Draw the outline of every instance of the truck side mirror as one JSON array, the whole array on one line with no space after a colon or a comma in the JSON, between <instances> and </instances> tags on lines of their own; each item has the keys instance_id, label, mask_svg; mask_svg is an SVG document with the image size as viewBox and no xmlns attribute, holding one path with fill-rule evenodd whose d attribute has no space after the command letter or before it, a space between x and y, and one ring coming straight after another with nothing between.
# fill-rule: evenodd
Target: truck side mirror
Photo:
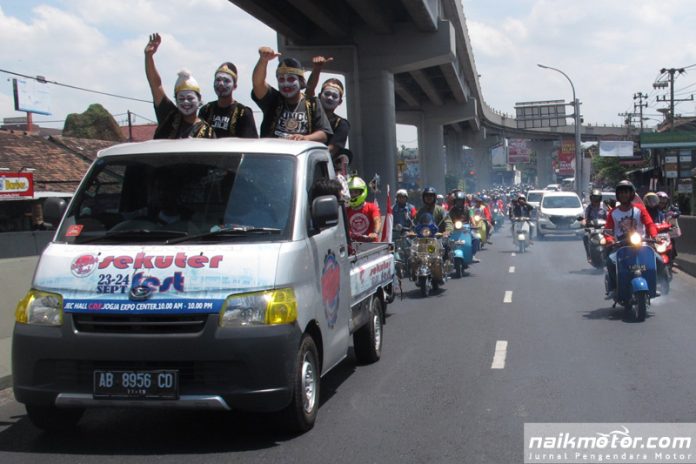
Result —
<instances>
[{"instance_id":1,"label":"truck side mirror","mask_svg":"<svg viewBox=\"0 0 696 464\"><path fill-rule=\"evenodd\" d=\"M332 195L324 195L316 198L312 201L311 212L312 221L316 229L321 229L337 225L338 221L339 207L337 198Z\"/></svg>"},{"instance_id":2,"label":"truck side mirror","mask_svg":"<svg viewBox=\"0 0 696 464\"><path fill-rule=\"evenodd\" d=\"M44 221L53 224L55 227L60 222L65 212L67 207L67 203L64 199L56 197L52 197L45 199L43 205L43 211Z\"/></svg>"}]
</instances>

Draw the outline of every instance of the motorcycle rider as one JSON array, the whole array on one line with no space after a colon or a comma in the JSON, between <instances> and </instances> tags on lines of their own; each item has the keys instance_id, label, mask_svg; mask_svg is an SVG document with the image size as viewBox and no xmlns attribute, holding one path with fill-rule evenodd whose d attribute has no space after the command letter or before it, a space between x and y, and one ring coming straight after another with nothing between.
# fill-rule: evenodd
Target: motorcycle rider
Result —
<instances>
[{"instance_id":1,"label":"motorcycle rider","mask_svg":"<svg viewBox=\"0 0 696 464\"><path fill-rule=\"evenodd\" d=\"M643 198L643 202L654 223L658 224L665 221L665 214L659 207L660 203L660 199L656 193L652 192L647 192Z\"/></svg>"},{"instance_id":2,"label":"motorcycle rider","mask_svg":"<svg viewBox=\"0 0 696 464\"><path fill-rule=\"evenodd\" d=\"M665 219L672 227L669 233L672 244L672 253L670 257L673 263L677 255L676 238L680 237L682 233L678 221L678 219L681 213L678 207L670 205L670 198L668 194L660 190L657 195L660 200L659 206L665 215Z\"/></svg>"},{"instance_id":3,"label":"motorcycle rider","mask_svg":"<svg viewBox=\"0 0 696 464\"><path fill-rule=\"evenodd\" d=\"M657 234L656 226L642 203L634 202L635 188L629 180L622 180L617 185L615 189L617 206L607 215L606 230L611 231L604 234L607 242L607 257L605 261L608 278L607 283L607 295L613 298L616 286L616 265L615 261L616 253L616 243L626 238L629 233L635 231L643 237L647 234L650 238L654 238Z\"/></svg>"},{"instance_id":4,"label":"motorcycle rider","mask_svg":"<svg viewBox=\"0 0 696 464\"><path fill-rule=\"evenodd\" d=\"M393 209L393 220L394 226L399 225L404 229L411 229L413 225L416 214L416 209L412 204L408 202L408 193L406 189L399 189L396 193L396 203Z\"/></svg>"},{"instance_id":5,"label":"motorcycle rider","mask_svg":"<svg viewBox=\"0 0 696 464\"><path fill-rule=\"evenodd\" d=\"M470 206L467 198L464 192L458 190L453 194L451 201L451 206L448 213L453 223L460 221L465 224L471 223ZM472 237L472 262L479 263L480 261L475 255L480 245L480 239Z\"/></svg>"},{"instance_id":6,"label":"motorcycle rider","mask_svg":"<svg viewBox=\"0 0 696 464\"><path fill-rule=\"evenodd\" d=\"M494 224L491 212L484 200L486 198L485 195L481 195L474 197L475 206L474 211L481 215L486 223L486 231L487 238L486 243L491 244L493 243L489 239L492 233Z\"/></svg>"},{"instance_id":7,"label":"motorcycle rider","mask_svg":"<svg viewBox=\"0 0 696 464\"><path fill-rule=\"evenodd\" d=\"M510 212L510 218L514 223L515 219L520 218L530 218L534 209L534 207L530 205L526 202L526 197L523 193L519 193L515 201L513 201L512 206ZM533 244L533 240L534 230L530 226L529 236L530 234L530 244Z\"/></svg>"},{"instance_id":8,"label":"motorcycle rider","mask_svg":"<svg viewBox=\"0 0 696 464\"><path fill-rule=\"evenodd\" d=\"M601 190L597 189L592 189L590 196L590 203L585 210L583 224L585 226L590 222L596 220L606 220L608 212L602 203L602 197ZM584 247L586 252L587 261L591 263L589 239L588 235L584 233L583 238Z\"/></svg>"},{"instance_id":9,"label":"motorcycle rider","mask_svg":"<svg viewBox=\"0 0 696 464\"><path fill-rule=\"evenodd\" d=\"M349 207L347 211L351 239L360 242L374 242L379 240L379 234L381 230L381 216L379 208L376 203L366 201L368 194L368 187L364 180L357 176L352 176L348 182L348 187L350 194Z\"/></svg>"},{"instance_id":10,"label":"motorcycle rider","mask_svg":"<svg viewBox=\"0 0 696 464\"><path fill-rule=\"evenodd\" d=\"M434 187L429 186L424 188L422 195L423 206L416 212L416 223L421 223L421 217L425 214L430 214L439 231L446 237L448 236L453 229L453 224L451 219L443 208L436 204L437 193Z\"/></svg>"}]
</instances>

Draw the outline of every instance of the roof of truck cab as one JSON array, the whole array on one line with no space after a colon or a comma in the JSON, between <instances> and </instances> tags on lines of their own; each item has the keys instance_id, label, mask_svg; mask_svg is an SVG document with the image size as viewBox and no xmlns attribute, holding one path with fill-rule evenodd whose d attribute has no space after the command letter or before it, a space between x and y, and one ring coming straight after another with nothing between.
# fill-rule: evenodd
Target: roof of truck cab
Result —
<instances>
[{"instance_id":1,"label":"roof of truck cab","mask_svg":"<svg viewBox=\"0 0 696 464\"><path fill-rule=\"evenodd\" d=\"M265 138L261 139L227 138L214 139L170 139L154 140L136 143L126 143L113 146L100 151L97 157L140 154L183 153L218 153L222 152L239 153L278 153L296 156L310 149L327 149L326 145L317 142L295 141L284 139Z\"/></svg>"}]
</instances>

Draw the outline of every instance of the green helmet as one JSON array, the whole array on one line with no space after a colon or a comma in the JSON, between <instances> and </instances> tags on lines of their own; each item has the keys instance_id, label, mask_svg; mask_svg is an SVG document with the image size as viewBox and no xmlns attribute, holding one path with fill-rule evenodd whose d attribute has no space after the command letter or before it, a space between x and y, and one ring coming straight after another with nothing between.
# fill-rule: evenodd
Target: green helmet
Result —
<instances>
[{"instance_id":1,"label":"green helmet","mask_svg":"<svg viewBox=\"0 0 696 464\"><path fill-rule=\"evenodd\" d=\"M357 176L354 176L349 179L348 184L348 189L351 193L355 190L359 190L361 193L357 196L353 197L352 194L349 203L352 208L359 208L363 205L366 200L368 193L368 189L367 185L363 179Z\"/></svg>"}]
</instances>

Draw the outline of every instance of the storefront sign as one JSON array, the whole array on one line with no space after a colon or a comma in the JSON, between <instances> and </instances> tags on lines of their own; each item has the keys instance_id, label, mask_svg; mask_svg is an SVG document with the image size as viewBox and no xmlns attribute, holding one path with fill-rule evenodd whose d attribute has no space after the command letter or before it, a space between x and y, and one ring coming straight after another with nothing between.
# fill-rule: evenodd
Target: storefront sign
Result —
<instances>
[{"instance_id":1,"label":"storefront sign","mask_svg":"<svg viewBox=\"0 0 696 464\"><path fill-rule=\"evenodd\" d=\"M18 173L12 172L2 172L0 175L0 197L33 197L34 192L33 177L33 173L26 173L22 172Z\"/></svg>"}]
</instances>

